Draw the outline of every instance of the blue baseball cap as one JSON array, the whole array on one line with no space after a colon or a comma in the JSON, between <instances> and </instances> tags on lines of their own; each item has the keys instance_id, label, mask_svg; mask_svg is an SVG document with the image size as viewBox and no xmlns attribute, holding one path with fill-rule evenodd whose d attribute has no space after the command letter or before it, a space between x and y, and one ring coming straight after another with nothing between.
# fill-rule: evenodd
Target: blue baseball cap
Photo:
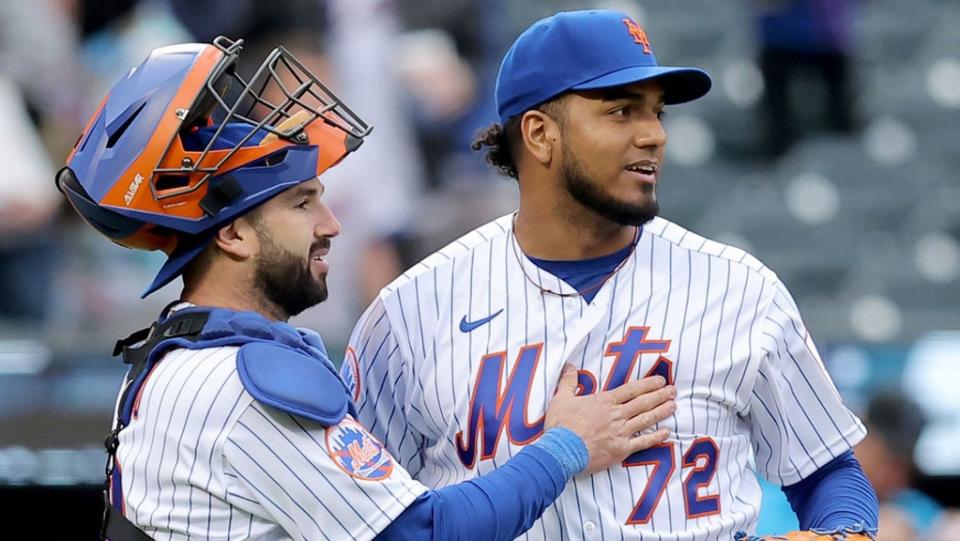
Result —
<instances>
[{"instance_id":1,"label":"blue baseball cap","mask_svg":"<svg viewBox=\"0 0 960 541\"><path fill-rule=\"evenodd\" d=\"M666 104L677 104L694 100L706 94L712 86L710 75L698 68L659 66L644 29L625 13L609 10L561 12L536 22L518 37L506 54L501 64L496 85L496 102L501 123L567 91L606 88L655 79L663 85Z\"/></svg>"}]
</instances>

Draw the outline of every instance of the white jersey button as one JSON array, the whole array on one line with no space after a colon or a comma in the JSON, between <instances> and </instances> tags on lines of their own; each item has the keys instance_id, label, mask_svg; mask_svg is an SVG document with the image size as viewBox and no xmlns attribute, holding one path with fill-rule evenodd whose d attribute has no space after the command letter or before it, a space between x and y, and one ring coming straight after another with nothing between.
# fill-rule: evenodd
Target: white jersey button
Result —
<instances>
[{"instance_id":1,"label":"white jersey button","mask_svg":"<svg viewBox=\"0 0 960 541\"><path fill-rule=\"evenodd\" d=\"M594 523L589 521L584 524L583 530L586 536L591 537L593 536L596 530L596 527Z\"/></svg>"},{"instance_id":2,"label":"white jersey button","mask_svg":"<svg viewBox=\"0 0 960 541\"><path fill-rule=\"evenodd\" d=\"M565 304L567 308L574 308L576 305L576 300L573 298L568 298L565 300Z\"/></svg>"}]
</instances>

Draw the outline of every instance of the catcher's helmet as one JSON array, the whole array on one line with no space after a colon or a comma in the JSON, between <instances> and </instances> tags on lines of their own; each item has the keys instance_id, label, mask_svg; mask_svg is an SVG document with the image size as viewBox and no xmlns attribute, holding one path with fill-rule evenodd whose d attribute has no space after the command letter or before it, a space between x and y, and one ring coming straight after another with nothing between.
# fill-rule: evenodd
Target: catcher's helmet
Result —
<instances>
[{"instance_id":1,"label":"catcher's helmet","mask_svg":"<svg viewBox=\"0 0 960 541\"><path fill-rule=\"evenodd\" d=\"M187 263L201 251L217 228L288 188L317 176L357 148L371 130L290 53L281 47L271 52L248 82L235 71L243 42L219 37L211 44L185 44L155 49L146 60L115 85L99 105L56 178L57 185L84 220L116 243L129 248L164 251L169 258L144 297L179 275Z\"/></svg>"}]
</instances>

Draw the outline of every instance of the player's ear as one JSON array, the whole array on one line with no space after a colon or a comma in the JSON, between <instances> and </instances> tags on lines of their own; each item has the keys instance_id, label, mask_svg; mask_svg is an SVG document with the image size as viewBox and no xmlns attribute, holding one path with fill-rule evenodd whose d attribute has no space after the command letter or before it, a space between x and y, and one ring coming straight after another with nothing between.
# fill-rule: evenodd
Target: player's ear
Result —
<instances>
[{"instance_id":1,"label":"player's ear","mask_svg":"<svg viewBox=\"0 0 960 541\"><path fill-rule=\"evenodd\" d=\"M544 112L537 110L529 110L522 115L520 122L520 129L524 146L537 162L544 166L549 166L554 156L554 149L559 143L560 132L558 123Z\"/></svg>"},{"instance_id":2,"label":"player's ear","mask_svg":"<svg viewBox=\"0 0 960 541\"><path fill-rule=\"evenodd\" d=\"M215 233L214 241L220 250L233 260L240 260L249 258L256 254L258 243L255 226L251 217L247 216L242 216L220 228Z\"/></svg>"}]
</instances>

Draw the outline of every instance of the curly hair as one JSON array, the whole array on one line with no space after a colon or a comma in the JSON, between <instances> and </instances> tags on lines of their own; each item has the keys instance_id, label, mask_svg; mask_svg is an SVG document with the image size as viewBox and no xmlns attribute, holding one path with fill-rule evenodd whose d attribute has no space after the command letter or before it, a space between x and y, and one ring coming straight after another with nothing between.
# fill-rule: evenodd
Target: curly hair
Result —
<instances>
[{"instance_id":1,"label":"curly hair","mask_svg":"<svg viewBox=\"0 0 960 541\"><path fill-rule=\"evenodd\" d=\"M485 161L496 168L502 174L518 180L518 174L514 158L514 145L520 138L520 131L519 127L522 114L511 118L503 125L496 123L478 132L471 144L471 148L475 151L479 151L484 147L488 147L484 157Z\"/></svg>"},{"instance_id":2,"label":"curly hair","mask_svg":"<svg viewBox=\"0 0 960 541\"><path fill-rule=\"evenodd\" d=\"M496 168L502 174L518 180L518 173L516 165L517 150L522 139L520 128L520 121L523 115L521 114L510 118L503 125L496 123L478 132L471 144L471 148L475 151L479 151L486 146L485 161ZM560 104L561 98L555 98L540 105L534 109L544 112L553 118L563 127L564 111Z\"/></svg>"}]
</instances>

